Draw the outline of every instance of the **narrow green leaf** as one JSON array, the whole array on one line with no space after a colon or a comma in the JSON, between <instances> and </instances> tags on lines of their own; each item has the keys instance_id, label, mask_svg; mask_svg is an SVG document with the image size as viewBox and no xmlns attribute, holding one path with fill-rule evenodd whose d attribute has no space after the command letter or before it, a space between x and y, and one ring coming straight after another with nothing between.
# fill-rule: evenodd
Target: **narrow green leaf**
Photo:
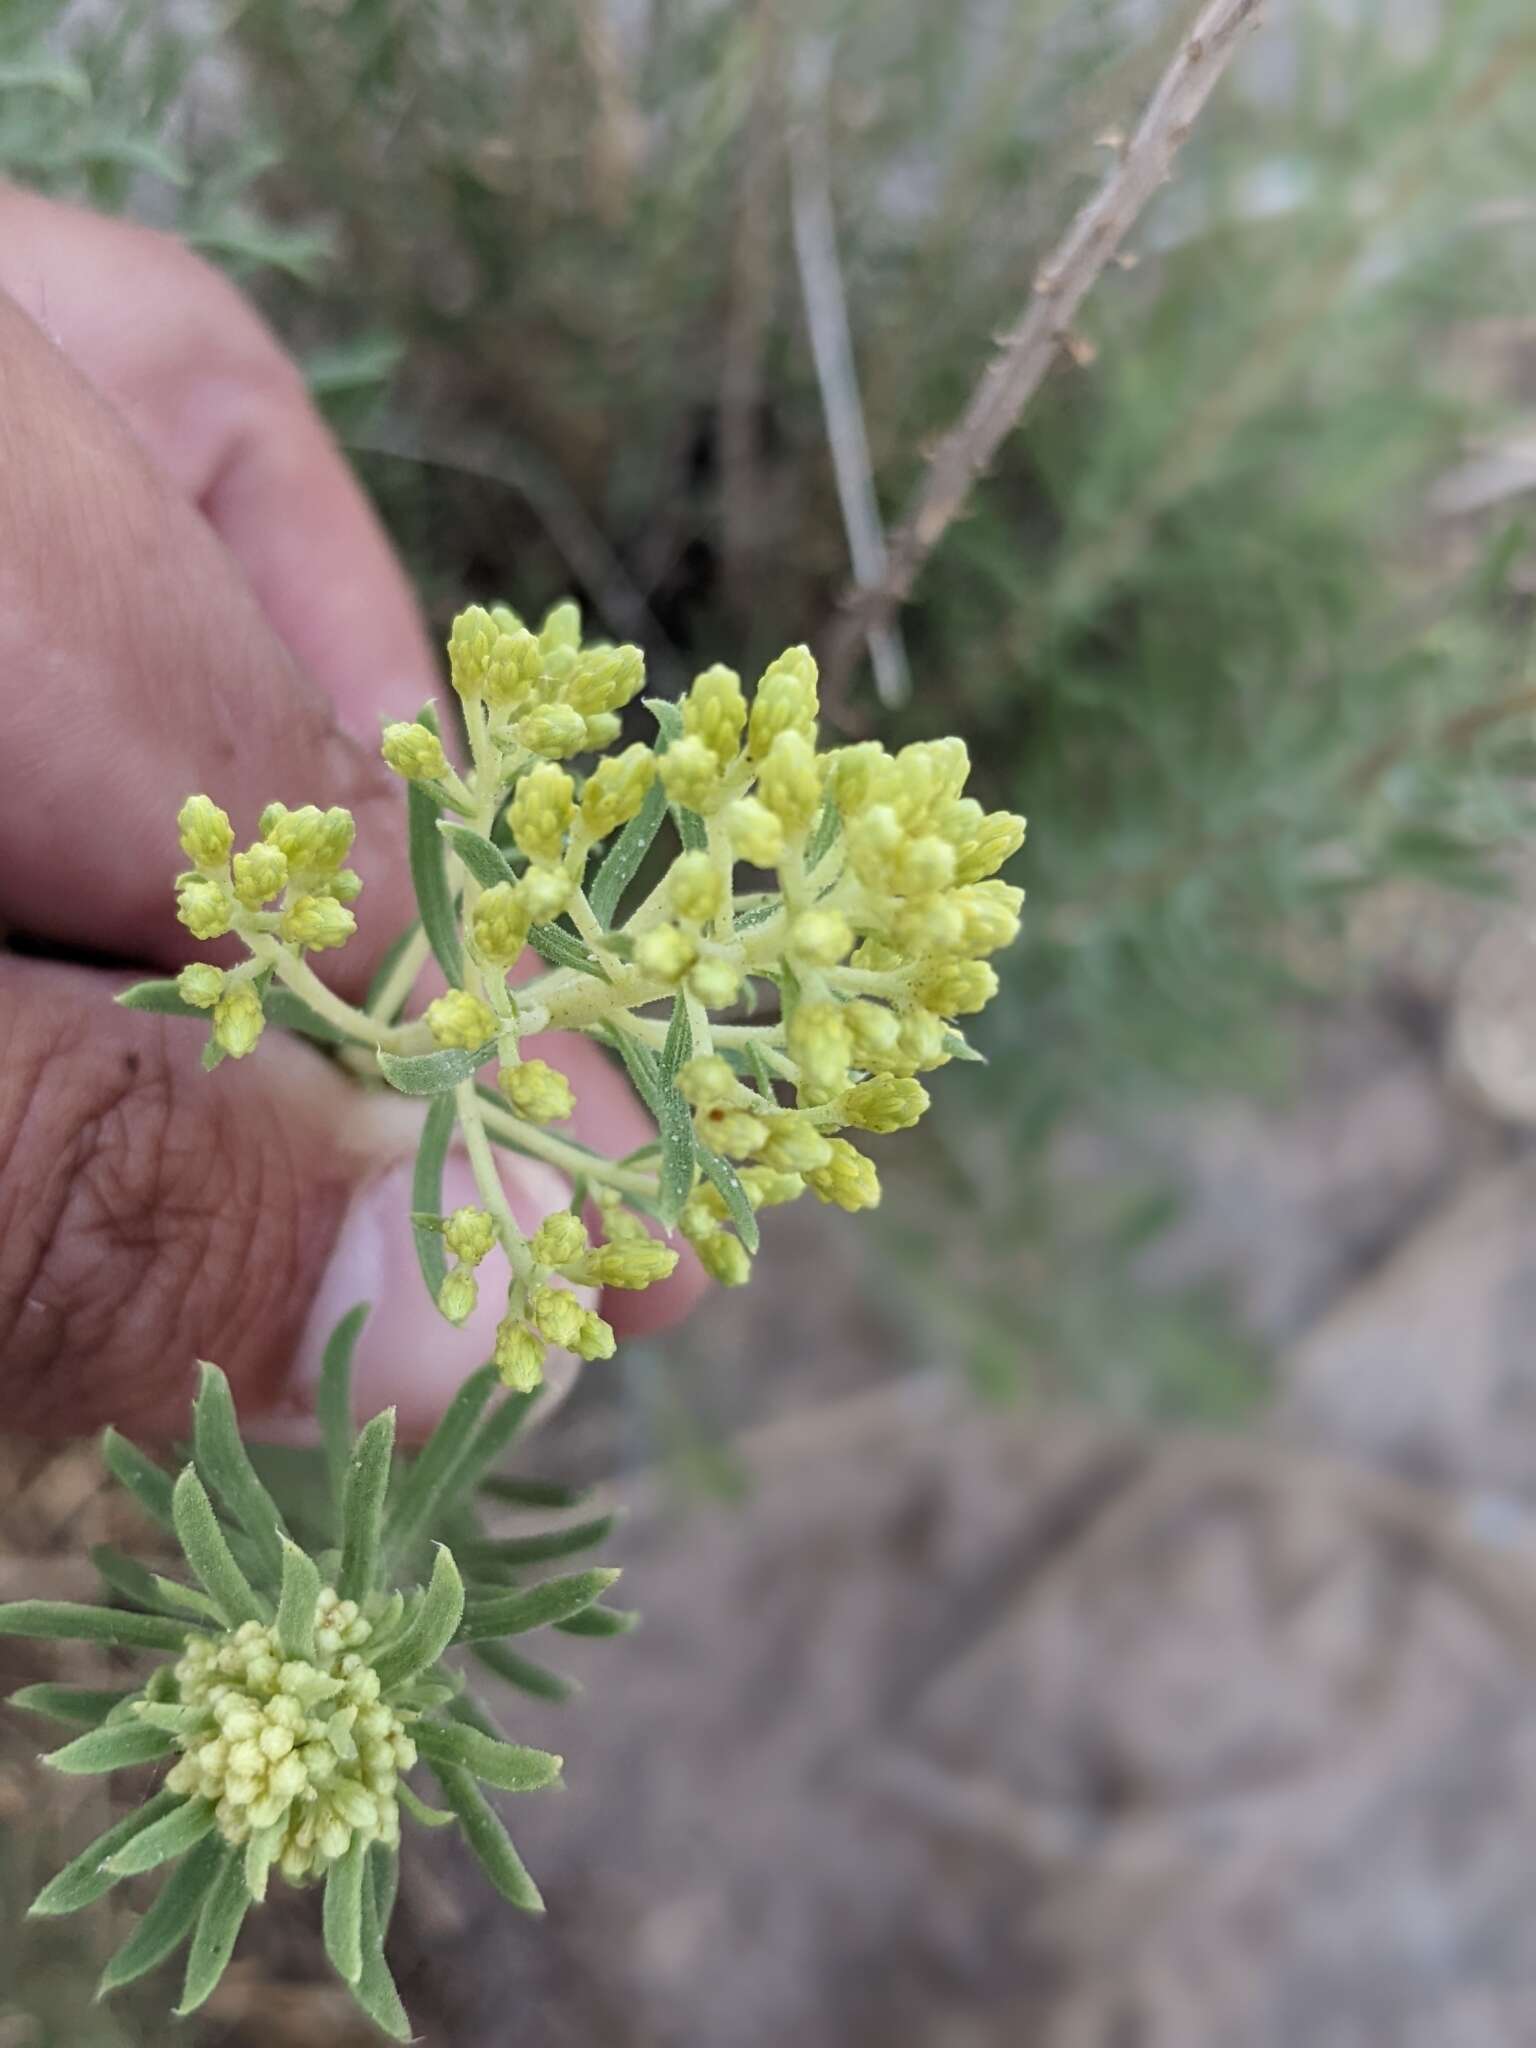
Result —
<instances>
[{"instance_id":1,"label":"narrow green leaf","mask_svg":"<svg viewBox=\"0 0 1536 2048\"><path fill-rule=\"evenodd\" d=\"M346 1475L343 1502L343 1551L337 1587L340 1597L361 1601L374 1587L380 1559L380 1543L386 1497L390 1479L396 1417L392 1408L374 1417L360 1433Z\"/></svg>"},{"instance_id":2,"label":"narrow green leaf","mask_svg":"<svg viewBox=\"0 0 1536 2048\"><path fill-rule=\"evenodd\" d=\"M388 1083L400 1092L413 1096L438 1096L450 1091L473 1076L497 1051L493 1040L474 1051L451 1047L420 1055L397 1055L382 1051L376 1055L380 1072Z\"/></svg>"},{"instance_id":3,"label":"narrow green leaf","mask_svg":"<svg viewBox=\"0 0 1536 2048\"><path fill-rule=\"evenodd\" d=\"M572 1555L601 1543L612 1533L617 1517L609 1514L585 1522L526 1536L516 1536L473 1543L467 1551L467 1561L472 1567L482 1560L505 1566L519 1567Z\"/></svg>"},{"instance_id":4,"label":"narrow green leaf","mask_svg":"<svg viewBox=\"0 0 1536 2048\"><path fill-rule=\"evenodd\" d=\"M629 821L614 841L595 875L588 894L594 914L605 929L612 926L625 891L638 872L653 842L667 809L665 792L658 778L652 782L640 810Z\"/></svg>"},{"instance_id":5,"label":"narrow green leaf","mask_svg":"<svg viewBox=\"0 0 1536 2048\"><path fill-rule=\"evenodd\" d=\"M951 1030L945 1034L941 1041L942 1048L950 1057L966 1062L987 1064L986 1056L978 1051L957 1031Z\"/></svg>"},{"instance_id":6,"label":"narrow green leaf","mask_svg":"<svg viewBox=\"0 0 1536 2048\"><path fill-rule=\"evenodd\" d=\"M556 924L546 923L530 927L527 941L547 963L558 968L570 968L602 981L610 979L590 950L580 938Z\"/></svg>"},{"instance_id":7,"label":"narrow green leaf","mask_svg":"<svg viewBox=\"0 0 1536 2048\"><path fill-rule=\"evenodd\" d=\"M172 1504L173 1481L163 1469L113 1428L107 1427L102 1436L101 1453L106 1469L138 1502L148 1515L167 1531L174 1531Z\"/></svg>"},{"instance_id":8,"label":"narrow green leaf","mask_svg":"<svg viewBox=\"0 0 1536 2048\"><path fill-rule=\"evenodd\" d=\"M453 902L448 885L443 841L437 829L440 805L422 785L413 783L407 786L408 822L408 859L422 925L440 967L452 986L462 983L462 956Z\"/></svg>"},{"instance_id":9,"label":"narrow green leaf","mask_svg":"<svg viewBox=\"0 0 1536 2048\"><path fill-rule=\"evenodd\" d=\"M97 1727L118 1707L137 1696L137 1689L98 1689L76 1688L50 1683L41 1683L21 1688L10 1696L10 1704L51 1719L74 1725Z\"/></svg>"},{"instance_id":10,"label":"narrow green leaf","mask_svg":"<svg viewBox=\"0 0 1536 2048\"><path fill-rule=\"evenodd\" d=\"M110 1589L148 1612L191 1618L187 1626L221 1625L221 1619L203 1594L151 1572L139 1562L109 1544L91 1547L90 1555L95 1568Z\"/></svg>"},{"instance_id":11,"label":"narrow green leaf","mask_svg":"<svg viewBox=\"0 0 1536 2048\"><path fill-rule=\"evenodd\" d=\"M370 1854L371 1891L375 1904L375 1913L380 1947L391 1923L398 1889L399 1871L399 1853L375 1842Z\"/></svg>"},{"instance_id":12,"label":"narrow green leaf","mask_svg":"<svg viewBox=\"0 0 1536 2048\"><path fill-rule=\"evenodd\" d=\"M691 1058L693 1047L691 1026L684 994L680 989L674 999L673 1011L659 1061L659 1072L663 1087L672 1087L682 1066Z\"/></svg>"},{"instance_id":13,"label":"narrow green leaf","mask_svg":"<svg viewBox=\"0 0 1536 2048\"><path fill-rule=\"evenodd\" d=\"M178 1857L213 1831L215 1825L214 1806L206 1800L190 1799L133 1838L113 1855L109 1863L114 1874L124 1877L140 1874Z\"/></svg>"},{"instance_id":14,"label":"narrow green leaf","mask_svg":"<svg viewBox=\"0 0 1536 2048\"><path fill-rule=\"evenodd\" d=\"M669 1228L675 1224L693 1189L698 1156L691 1111L674 1085L662 1093L658 1113L661 1153L657 1189L657 1211L662 1220Z\"/></svg>"},{"instance_id":15,"label":"narrow green leaf","mask_svg":"<svg viewBox=\"0 0 1536 2048\"><path fill-rule=\"evenodd\" d=\"M557 1782L564 1762L560 1756L535 1748L493 1740L478 1731L464 1726L423 1720L414 1725L412 1733L419 1752L435 1770L439 1764L466 1769L483 1782L501 1790L523 1792L543 1789Z\"/></svg>"},{"instance_id":16,"label":"narrow green leaf","mask_svg":"<svg viewBox=\"0 0 1536 2048\"><path fill-rule=\"evenodd\" d=\"M805 866L808 874L812 874L837 840L841 829L841 818L836 803L829 795L824 801L811 833L805 853Z\"/></svg>"},{"instance_id":17,"label":"narrow green leaf","mask_svg":"<svg viewBox=\"0 0 1536 2048\"><path fill-rule=\"evenodd\" d=\"M580 1505L589 1497L590 1489L568 1485L560 1482L492 1475L480 1481L480 1490L492 1499L519 1507L554 1510L570 1509Z\"/></svg>"},{"instance_id":18,"label":"narrow green leaf","mask_svg":"<svg viewBox=\"0 0 1536 2048\"><path fill-rule=\"evenodd\" d=\"M401 1779L396 1785L396 1795L402 1808L421 1825L431 1829L452 1825L455 1817L452 1813L430 1806L416 1794L405 1780Z\"/></svg>"},{"instance_id":19,"label":"narrow green leaf","mask_svg":"<svg viewBox=\"0 0 1536 2048\"><path fill-rule=\"evenodd\" d=\"M28 1909L29 1917L53 1917L71 1914L93 1903L119 1881L118 1874L107 1867L111 1858L133 1839L183 1803L180 1796L163 1791L102 1834L64 1868L43 1889Z\"/></svg>"},{"instance_id":20,"label":"narrow green leaf","mask_svg":"<svg viewBox=\"0 0 1536 2048\"><path fill-rule=\"evenodd\" d=\"M477 1600L465 1613L459 1634L464 1642L517 1634L545 1625L562 1623L591 1605L621 1574L614 1568L595 1568L584 1572L557 1576L535 1586Z\"/></svg>"},{"instance_id":21,"label":"narrow green leaf","mask_svg":"<svg viewBox=\"0 0 1536 2048\"><path fill-rule=\"evenodd\" d=\"M517 881L517 874L494 843L471 828L458 823L439 819L437 827L440 836L446 841L474 879L485 889Z\"/></svg>"},{"instance_id":22,"label":"narrow green leaf","mask_svg":"<svg viewBox=\"0 0 1536 2048\"><path fill-rule=\"evenodd\" d=\"M349 1987L357 2004L379 2029L394 2040L405 2042L411 2038L411 2026L385 1958L384 1941L398 1867L398 1855L387 1856L387 1867L374 1861L373 1881L363 1886L361 1901L361 1970L357 1982Z\"/></svg>"},{"instance_id":23,"label":"narrow green leaf","mask_svg":"<svg viewBox=\"0 0 1536 2048\"><path fill-rule=\"evenodd\" d=\"M318 1385L316 1403L331 1502L334 1534L340 1539L340 1521L346 1474L352 1454L354 1440L351 1415L351 1383L352 1361L358 1339L369 1312L369 1304L357 1304L339 1321L325 1345Z\"/></svg>"},{"instance_id":24,"label":"narrow green leaf","mask_svg":"<svg viewBox=\"0 0 1536 2048\"><path fill-rule=\"evenodd\" d=\"M201 1021L206 1025L209 1012L186 1002L181 996L176 979L156 979L139 982L120 992L115 999L118 1005L131 1010Z\"/></svg>"},{"instance_id":25,"label":"narrow green leaf","mask_svg":"<svg viewBox=\"0 0 1536 2048\"><path fill-rule=\"evenodd\" d=\"M446 1489L453 1483L456 1469L472 1442L482 1414L499 1382L495 1366L486 1364L463 1383L419 1454L412 1461L387 1516L384 1547L391 1560L406 1558L427 1532L433 1515Z\"/></svg>"},{"instance_id":26,"label":"narrow green leaf","mask_svg":"<svg viewBox=\"0 0 1536 2048\"><path fill-rule=\"evenodd\" d=\"M28 1600L0 1605L0 1636L92 1641L136 1648L181 1651L189 1635L198 1632L193 1625L165 1617L69 1603Z\"/></svg>"},{"instance_id":27,"label":"narrow green leaf","mask_svg":"<svg viewBox=\"0 0 1536 2048\"><path fill-rule=\"evenodd\" d=\"M321 1586L320 1572L314 1561L296 1544L284 1538L282 1545L281 1588L276 1620L279 1642L284 1658L313 1663L315 1656L314 1620Z\"/></svg>"},{"instance_id":28,"label":"narrow green leaf","mask_svg":"<svg viewBox=\"0 0 1536 2048\"><path fill-rule=\"evenodd\" d=\"M495 1461L516 1437L538 1397L532 1393L508 1395L488 1413L480 1425L458 1471L457 1481L462 1497L466 1499Z\"/></svg>"},{"instance_id":29,"label":"narrow green leaf","mask_svg":"<svg viewBox=\"0 0 1536 2048\"><path fill-rule=\"evenodd\" d=\"M682 736L684 728L681 711L677 705L667 700L648 698L643 703L657 721L659 733L657 752L663 755L669 746ZM707 844L707 830L701 817L695 812L673 803L670 807L684 850L704 850Z\"/></svg>"},{"instance_id":30,"label":"narrow green leaf","mask_svg":"<svg viewBox=\"0 0 1536 2048\"><path fill-rule=\"evenodd\" d=\"M280 985L273 985L263 998L263 1013L268 1023L326 1045L345 1045L353 1042L345 1032L323 1017L292 991Z\"/></svg>"},{"instance_id":31,"label":"narrow green leaf","mask_svg":"<svg viewBox=\"0 0 1536 2048\"><path fill-rule=\"evenodd\" d=\"M599 1638L606 1638L630 1633L639 1625L641 1617L638 1611L609 1608L594 1604L568 1618L553 1624L562 1632L576 1636Z\"/></svg>"},{"instance_id":32,"label":"narrow green leaf","mask_svg":"<svg viewBox=\"0 0 1536 2048\"><path fill-rule=\"evenodd\" d=\"M385 1693L436 1663L457 1634L464 1611L465 1598L463 1582L451 1552L444 1546L439 1546L429 1584L409 1623L394 1642L371 1660Z\"/></svg>"},{"instance_id":33,"label":"narrow green leaf","mask_svg":"<svg viewBox=\"0 0 1536 2048\"><path fill-rule=\"evenodd\" d=\"M578 1685L533 1660L522 1658L494 1639L471 1645L471 1654L497 1677L533 1697L558 1702L568 1699L581 1689Z\"/></svg>"},{"instance_id":34,"label":"narrow green leaf","mask_svg":"<svg viewBox=\"0 0 1536 2048\"><path fill-rule=\"evenodd\" d=\"M191 1932L220 1861L223 1844L212 1836L199 1843L166 1881L154 1903L106 1965L96 1992L99 1998L143 1976L173 1954Z\"/></svg>"},{"instance_id":35,"label":"narrow green leaf","mask_svg":"<svg viewBox=\"0 0 1536 2048\"><path fill-rule=\"evenodd\" d=\"M777 1106L778 1101L773 1072L760 1045L755 1041L749 1040L745 1048L746 1061L756 1085L767 1101Z\"/></svg>"},{"instance_id":36,"label":"narrow green leaf","mask_svg":"<svg viewBox=\"0 0 1536 2048\"><path fill-rule=\"evenodd\" d=\"M456 1125L456 1108L451 1093L435 1097L423 1122L412 1182L412 1210L429 1216L441 1213L444 1165ZM448 1268L440 1231L413 1222L413 1233L421 1274L435 1306Z\"/></svg>"},{"instance_id":37,"label":"narrow green leaf","mask_svg":"<svg viewBox=\"0 0 1536 2048\"><path fill-rule=\"evenodd\" d=\"M226 1050L211 1034L201 1054L201 1064L205 1072L212 1072L221 1064L227 1056Z\"/></svg>"},{"instance_id":38,"label":"narrow green leaf","mask_svg":"<svg viewBox=\"0 0 1536 2048\"><path fill-rule=\"evenodd\" d=\"M325 1885L323 1912L323 1936L326 1953L338 1973L348 1985L355 1985L361 1976L363 1900L366 1882L368 1845L360 1834L355 1834L346 1853L330 1866Z\"/></svg>"},{"instance_id":39,"label":"narrow green leaf","mask_svg":"<svg viewBox=\"0 0 1536 2048\"><path fill-rule=\"evenodd\" d=\"M760 1231L756 1215L734 1168L729 1161L700 1144L697 1148L698 1163L704 1175L717 1189L725 1203L729 1217L747 1250L754 1253L759 1249Z\"/></svg>"},{"instance_id":40,"label":"narrow green leaf","mask_svg":"<svg viewBox=\"0 0 1536 2048\"><path fill-rule=\"evenodd\" d=\"M243 1442L227 1377L217 1366L200 1360L200 1386L193 1405L193 1455L203 1483L240 1524L255 1547L264 1571L274 1578L281 1572L286 1524L275 1500L258 1476Z\"/></svg>"},{"instance_id":41,"label":"narrow green leaf","mask_svg":"<svg viewBox=\"0 0 1536 2048\"><path fill-rule=\"evenodd\" d=\"M193 1465L187 1465L172 1490L176 1533L192 1570L218 1608L226 1626L233 1629L248 1620L266 1620L266 1608L235 1559L212 1504Z\"/></svg>"},{"instance_id":42,"label":"narrow green leaf","mask_svg":"<svg viewBox=\"0 0 1536 2048\"><path fill-rule=\"evenodd\" d=\"M79 1737L41 1759L53 1770L72 1775L86 1775L109 1772L148 1762L168 1753L175 1747L173 1738L164 1730L137 1721L101 1726Z\"/></svg>"},{"instance_id":43,"label":"narrow green leaf","mask_svg":"<svg viewBox=\"0 0 1536 2048\"><path fill-rule=\"evenodd\" d=\"M266 1898L271 1867L282 1852L287 1830L287 1821L279 1821L269 1828L251 1834L244 1843L242 1863L245 1886L254 1904L262 1904Z\"/></svg>"},{"instance_id":44,"label":"narrow green leaf","mask_svg":"<svg viewBox=\"0 0 1536 2048\"><path fill-rule=\"evenodd\" d=\"M449 1764L433 1764L431 1768L475 1855L498 1892L520 1910L537 1913L544 1911L542 1898L517 1853L504 1825L467 1769Z\"/></svg>"},{"instance_id":45,"label":"narrow green leaf","mask_svg":"<svg viewBox=\"0 0 1536 2048\"><path fill-rule=\"evenodd\" d=\"M369 1015L375 1015L375 1007L388 987L395 971L420 929L419 920L412 920L395 938L385 952L365 994L363 1006ZM395 1023L404 1004L403 995L389 1016L381 1018L384 1023Z\"/></svg>"},{"instance_id":46,"label":"narrow green leaf","mask_svg":"<svg viewBox=\"0 0 1536 2048\"><path fill-rule=\"evenodd\" d=\"M197 1920L180 2004L176 2008L177 2017L184 2017L200 2007L217 1987L231 1956L251 1900L246 1886L242 1853L234 1848L226 1848Z\"/></svg>"},{"instance_id":47,"label":"narrow green leaf","mask_svg":"<svg viewBox=\"0 0 1536 2048\"><path fill-rule=\"evenodd\" d=\"M662 1089L659 1066L656 1056L644 1043L615 1026L607 1034L607 1041L619 1052L638 1094L652 1115L659 1118Z\"/></svg>"}]
</instances>

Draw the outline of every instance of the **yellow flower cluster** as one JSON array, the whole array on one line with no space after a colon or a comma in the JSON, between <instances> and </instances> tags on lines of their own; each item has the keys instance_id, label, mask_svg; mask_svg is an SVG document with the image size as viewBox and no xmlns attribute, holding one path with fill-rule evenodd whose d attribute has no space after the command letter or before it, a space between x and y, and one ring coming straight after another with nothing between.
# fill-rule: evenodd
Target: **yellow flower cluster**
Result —
<instances>
[{"instance_id":1,"label":"yellow flower cluster","mask_svg":"<svg viewBox=\"0 0 1536 2048\"><path fill-rule=\"evenodd\" d=\"M508 1271L495 1357L510 1385L535 1386L550 1343L592 1359L612 1353L613 1331L570 1287L644 1287L668 1276L678 1255L652 1233L679 1231L717 1282L738 1285L749 1276L757 1213L802 1195L854 1212L880 1201L876 1167L846 1133L881 1135L913 1126L930 1103L919 1077L970 1051L956 1023L984 1008L999 986L990 958L1017 936L1023 893L996 876L1024 839L1024 820L966 796L969 761L962 741L820 746L817 664L804 646L786 649L748 692L729 667L704 669L678 703L653 705L658 740L618 746L644 671L637 648L583 645L576 607L560 604L535 632L505 608L472 607L455 621L447 648L470 756L461 775L429 716L385 727L382 756L412 788L413 856L424 925L368 1010L353 1010L322 985L304 958L349 936L351 818L343 811L268 809L257 844L236 855L228 817L205 797L190 798L179 820L189 871L178 880L181 918L199 938L239 933L253 956L241 969L188 966L176 986L181 1005L212 1012L216 1045L238 1056L254 1044L273 977L340 1038L378 1055L382 1078L415 1094L451 1090L482 1204L433 1221L455 1263L423 1261L446 1319L462 1323L477 1303L484 1261L499 1247ZM621 1051L662 1127L659 1147L612 1162L552 1130L580 1110L569 1077L523 1042L557 1031L586 1033ZM498 1142L555 1164L579 1183L579 1202L525 1236L509 1213L490 1159ZM430 944L440 963L460 963L449 987L413 1015L407 997ZM443 838L441 878L427 889L420 873L422 819ZM677 840L661 873L641 866L665 832ZM481 1088L467 1053L496 1063L496 1088Z\"/></svg>"},{"instance_id":2,"label":"yellow flower cluster","mask_svg":"<svg viewBox=\"0 0 1536 2048\"><path fill-rule=\"evenodd\" d=\"M264 1884L266 1870L274 1866L293 1883L319 1874L345 1854L355 1837L393 1847L400 1839L396 1780L416 1762L416 1749L399 1713L380 1699L380 1678L363 1654L374 1629L355 1604L325 1587L315 1604L315 1661L283 1659L275 1627L250 1620L220 1639L192 1637L175 1670L180 1705L197 1713L192 1726L175 1736L182 1755L166 1777L167 1790L210 1801L218 1831L227 1842L247 1845L247 1871Z\"/></svg>"}]
</instances>

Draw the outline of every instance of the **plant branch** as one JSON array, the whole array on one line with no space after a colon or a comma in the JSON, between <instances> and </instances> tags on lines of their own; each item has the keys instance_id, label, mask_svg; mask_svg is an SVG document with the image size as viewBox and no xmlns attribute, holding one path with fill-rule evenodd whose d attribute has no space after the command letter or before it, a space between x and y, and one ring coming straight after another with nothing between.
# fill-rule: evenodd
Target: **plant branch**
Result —
<instances>
[{"instance_id":1,"label":"plant branch","mask_svg":"<svg viewBox=\"0 0 1536 2048\"><path fill-rule=\"evenodd\" d=\"M834 694L851 667L859 643L874 626L888 621L909 595L922 568L1041 384L1078 310L1149 200L1168 177L1174 157L1237 49L1241 33L1257 16L1262 0L1208 0L1156 88L1140 122L1107 176L1037 272L1029 305L984 372L962 416L941 439L890 543L887 572L877 587L849 593L828 638L824 664Z\"/></svg>"}]
</instances>

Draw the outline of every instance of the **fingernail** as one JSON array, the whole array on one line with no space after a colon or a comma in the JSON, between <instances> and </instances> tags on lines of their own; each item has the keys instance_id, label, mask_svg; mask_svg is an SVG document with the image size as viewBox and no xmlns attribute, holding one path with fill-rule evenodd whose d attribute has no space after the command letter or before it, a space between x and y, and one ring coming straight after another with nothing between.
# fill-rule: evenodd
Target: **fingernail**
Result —
<instances>
[{"instance_id":1,"label":"fingernail","mask_svg":"<svg viewBox=\"0 0 1536 2048\"><path fill-rule=\"evenodd\" d=\"M479 1270L480 1299L463 1325L452 1327L436 1310L419 1267L411 1225L413 1164L405 1159L359 1189L347 1213L311 1312L297 1360L296 1389L308 1407L326 1342L341 1317L361 1302L371 1308L359 1337L353 1365L354 1412L360 1420L394 1405L401 1438L417 1441L429 1431L463 1381L491 1357L497 1324L505 1310L506 1267L494 1250ZM562 1176L541 1161L508 1161L501 1174L515 1218L526 1232L569 1201L570 1191ZM443 1214L463 1206L481 1206L472 1171L463 1156L451 1155L443 1168ZM546 1359L546 1393L529 1424L550 1412L569 1388L577 1363L568 1353L551 1352Z\"/></svg>"}]
</instances>

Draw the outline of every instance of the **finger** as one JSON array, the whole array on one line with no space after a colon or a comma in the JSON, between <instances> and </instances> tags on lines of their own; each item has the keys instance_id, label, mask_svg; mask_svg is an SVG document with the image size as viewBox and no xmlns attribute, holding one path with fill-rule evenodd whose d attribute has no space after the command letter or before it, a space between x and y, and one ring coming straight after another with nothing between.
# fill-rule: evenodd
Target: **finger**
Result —
<instances>
[{"instance_id":1,"label":"finger","mask_svg":"<svg viewBox=\"0 0 1536 2048\"><path fill-rule=\"evenodd\" d=\"M335 704L342 726L372 746L381 712L408 716L433 692L437 671L416 606L382 528L308 397L299 372L250 304L227 280L173 237L0 185L0 287L31 315L125 422L149 458L224 540L276 634Z\"/></svg>"},{"instance_id":2,"label":"finger","mask_svg":"<svg viewBox=\"0 0 1536 2048\"><path fill-rule=\"evenodd\" d=\"M65 942L176 966L196 951L173 917L174 813L189 791L208 788L247 837L266 802L345 804L358 819L356 866L368 884L358 905L360 939L338 956L337 982L355 988L414 909L399 854L399 787L379 759L339 729L333 709L272 632L221 542L148 462L121 424L19 308L0 298L0 679L6 740L0 788L0 921Z\"/></svg>"},{"instance_id":3,"label":"finger","mask_svg":"<svg viewBox=\"0 0 1536 2048\"><path fill-rule=\"evenodd\" d=\"M311 1412L321 1349L336 1320L361 1300L373 1304L354 1366L359 1405L366 1414L395 1403L405 1434L421 1435L465 1377L488 1357L503 1300L490 1272L471 1321L454 1331L438 1316L417 1268L409 1219L420 1110L397 1097L365 1096L306 1048L273 1034L255 1059L200 1071L197 1034L184 1025L113 1009L108 978L84 969L0 957L0 1376L8 1427L31 1434L79 1434L109 1420L135 1433L164 1436L183 1424L198 1357L212 1358L230 1374L245 1419ZM503 1175L514 1210L528 1229L570 1197L551 1169L507 1156ZM477 1201L467 1165L450 1159L443 1194L446 1208ZM550 1359L551 1380L568 1377L570 1360Z\"/></svg>"}]
</instances>

